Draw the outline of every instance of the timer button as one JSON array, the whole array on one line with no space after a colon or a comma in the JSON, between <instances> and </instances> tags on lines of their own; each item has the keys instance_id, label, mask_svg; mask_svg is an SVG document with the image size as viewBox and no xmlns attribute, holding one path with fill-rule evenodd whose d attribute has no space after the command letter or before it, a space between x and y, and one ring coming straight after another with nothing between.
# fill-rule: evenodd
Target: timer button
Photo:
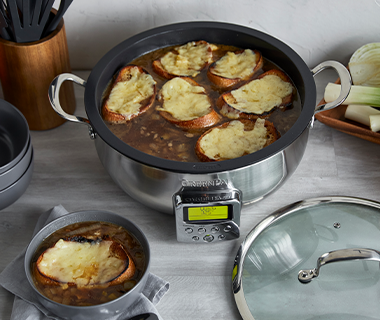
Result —
<instances>
[{"instance_id":1,"label":"timer button","mask_svg":"<svg viewBox=\"0 0 380 320\"><path fill-rule=\"evenodd\" d=\"M204 241L208 242L212 242L214 240L214 236L209 234L208 234L204 236L203 239Z\"/></svg>"},{"instance_id":2,"label":"timer button","mask_svg":"<svg viewBox=\"0 0 380 320\"><path fill-rule=\"evenodd\" d=\"M193 231L193 229L191 228L186 228L185 231L187 234L191 234Z\"/></svg>"},{"instance_id":3,"label":"timer button","mask_svg":"<svg viewBox=\"0 0 380 320\"><path fill-rule=\"evenodd\" d=\"M225 225L224 231L226 232L230 232L232 228L231 225L227 225L226 227Z\"/></svg>"},{"instance_id":4,"label":"timer button","mask_svg":"<svg viewBox=\"0 0 380 320\"><path fill-rule=\"evenodd\" d=\"M216 233L220 231L220 228L216 226L214 227L212 227L211 230L212 233Z\"/></svg>"},{"instance_id":5,"label":"timer button","mask_svg":"<svg viewBox=\"0 0 380 320\"><path fill-rule=\"evenodd\" d=\"M194 241L198 241L199 239L199 237L197 236L193 236L192 239Z\"/></svg>"},{"instance_id":6,"label":"timer button","mask_svg":"<svg viewBox=\"0 0 380 320\"><path fill-rule=\"evenodd\" d=\"M203 228L199 228L198 231L200 233L205 233L206 231L206 229L202 227Z\"/></svg>"}]
</instances>

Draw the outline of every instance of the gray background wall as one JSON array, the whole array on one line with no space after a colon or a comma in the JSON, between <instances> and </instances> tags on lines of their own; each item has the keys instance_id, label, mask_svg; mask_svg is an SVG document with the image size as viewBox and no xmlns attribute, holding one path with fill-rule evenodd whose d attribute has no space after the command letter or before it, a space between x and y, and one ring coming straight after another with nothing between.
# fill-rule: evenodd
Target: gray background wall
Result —
<instances>
[{"instance_id":1,"label":"gray background wall","mask_svg":"<svg viewBox=\"0 0 380 320\"><path fill-rule=\"evenodd\" d=\"M283 41L291 47L312 67L324 60L333 59L346 63L354 50L363 44L370 42L380 42L380 0L294 0L290 1L276 0L126 0L75 0L65 15L65 22L72 69L91 69L104 54L116 45L131 36L154 27L178 22L191 21L218 21L239 24L265 32Z\"/></svg>"}]
</instances>

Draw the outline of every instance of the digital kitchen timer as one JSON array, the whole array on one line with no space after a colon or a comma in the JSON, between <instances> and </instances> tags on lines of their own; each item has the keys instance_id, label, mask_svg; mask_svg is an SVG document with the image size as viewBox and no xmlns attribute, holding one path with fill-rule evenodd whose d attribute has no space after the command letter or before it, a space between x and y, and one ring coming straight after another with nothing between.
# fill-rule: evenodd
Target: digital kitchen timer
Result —
<instances>
[{"instance_id":1,"label":"digital kitchen timer","mask_svg":"<svg viewBox=\"0 0 380 320\"><path fill-rule=\"evenodd\" d=\"M239 238L240 234L241 192L234 188L215 188L217 189L203 188L185 187L173 197L176 221L176 233L178 242L205 243L212 243Z\"/></svg>"}]
</instances>

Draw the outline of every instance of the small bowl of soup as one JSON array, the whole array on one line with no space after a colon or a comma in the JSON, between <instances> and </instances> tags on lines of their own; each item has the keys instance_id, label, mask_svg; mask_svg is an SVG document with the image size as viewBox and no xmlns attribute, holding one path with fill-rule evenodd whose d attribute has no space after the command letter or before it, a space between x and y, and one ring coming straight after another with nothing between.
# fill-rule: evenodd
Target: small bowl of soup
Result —
<instances>
[{"instance_id":1,"label":"small bowl of soup","mask_svg":"<svg viewBox=\"0 0 380 320\"><path fill-rule=\"evenodd\" d=\"M53 313L64 319L106 319L125 311L140 295L145 285L149 274L150 256L150 249L147 239L139 227L129 220L117 214L106 211L89 210L70 213L51 222L39 231L33 238L27 249L25 257L25 271L29 282L36 294L40 303Z\"/></svg>"}]
</instances>

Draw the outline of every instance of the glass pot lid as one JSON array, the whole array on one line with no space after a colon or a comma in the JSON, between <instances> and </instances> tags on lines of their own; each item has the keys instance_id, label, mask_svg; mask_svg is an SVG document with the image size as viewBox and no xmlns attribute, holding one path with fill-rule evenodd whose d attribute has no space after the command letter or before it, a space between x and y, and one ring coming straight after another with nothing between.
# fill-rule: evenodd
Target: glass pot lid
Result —
<instances>
[{"instance_id":1,"label":"glass pot lid","mask_svg":"<svg viewBox=\"0 0 380 320\"><path fill-rule=\"evenodd\" d=\"M236 257L233 272L233 293L239 310L244 320L251 319L259 320L278 319L284 320L347 319L352 320L380 319L380 203L364 199L348 197L323 197L298 202L277 211L260 222L248 235L240 247Z\"/></svg>"}]
</instances>

